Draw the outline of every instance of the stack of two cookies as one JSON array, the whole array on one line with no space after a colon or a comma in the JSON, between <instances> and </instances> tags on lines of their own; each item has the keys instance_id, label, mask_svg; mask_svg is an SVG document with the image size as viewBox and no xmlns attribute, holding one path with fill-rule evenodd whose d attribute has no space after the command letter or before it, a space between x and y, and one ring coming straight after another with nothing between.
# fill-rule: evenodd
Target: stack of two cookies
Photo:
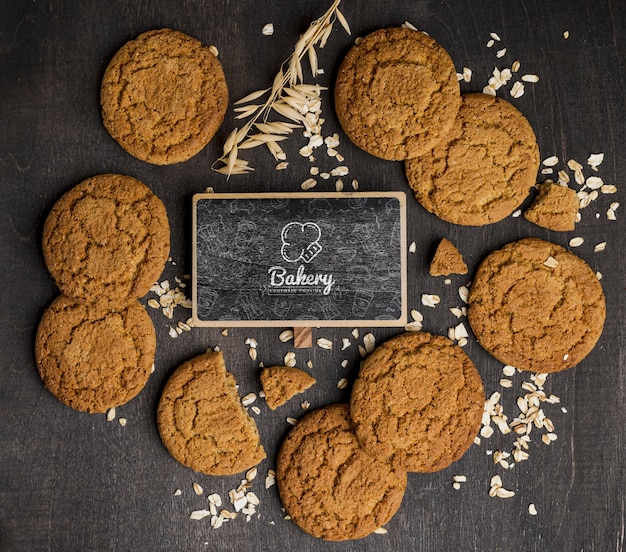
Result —
<instances>
[{"instance_id":1,"label":"stack of two cookies","mask_svg":"<svg viewBox=\"0 0 626 552\"><path fill-rule=\"evenodd\" d=\"M114 174L103 174L85 180L63 195L53 207L45 223L43 234L43 251L46 265L62 293L45 311L37 330L35 350L38 370L45 385L61 402L79 411L102 412L129 401L143 389L152 369L156 347L155 331L150 317L137 299L145 295L161 273L169 255L170 239L168 219L164 204L144 184L131 177Z\"/></svg>"}]
</instances>

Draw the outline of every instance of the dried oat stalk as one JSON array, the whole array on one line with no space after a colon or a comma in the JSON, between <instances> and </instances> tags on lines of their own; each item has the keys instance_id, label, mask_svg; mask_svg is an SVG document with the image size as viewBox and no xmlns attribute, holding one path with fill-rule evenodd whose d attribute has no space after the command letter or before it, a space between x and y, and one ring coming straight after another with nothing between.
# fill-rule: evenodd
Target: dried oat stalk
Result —
<instances>
[{"instance_id":1,"label":"dried oat stalk","mask_svg":"<svg viewBox=\"0 0 626 552\"><path fill-rule=\"evenodd\" d=\"M222 156L211 166L215 171L228 176L235 174L245 174L253 169L247 161L238 157L242 150L265 146L277 161L284 161L287 157L280 145L297 128L304 128L304 134L312 140L321 133L321 100L320 93L326 89L318 84L305 84L302 63L303 58L307 57L313 79L323 72L319 68L316 47L323 48L331 34L335 21L339 22L349 35L351 30L345 18L339 9L340 0L335 0L323 16L312 22L307 30L297 42L291 55L281 66L270 88L256 91L235 102L236 119L248 119L243 127L234 129L225 141ZM269 120L278 114L283 120ZM263 103L255 103L263 97L267 97Z\"/></svg>"}]
</instances>

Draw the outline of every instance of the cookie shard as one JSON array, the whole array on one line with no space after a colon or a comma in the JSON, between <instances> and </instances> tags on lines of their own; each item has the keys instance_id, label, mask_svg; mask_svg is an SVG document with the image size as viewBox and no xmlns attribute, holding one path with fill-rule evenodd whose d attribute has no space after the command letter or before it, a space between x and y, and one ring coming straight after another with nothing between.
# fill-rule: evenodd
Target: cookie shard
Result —
<instances>
[{"instance_id":1,"label":"cookie shard","mask_svg":"<svg viewBox=\"0 0 626 552\"><path fill-rule=\"evenodd\" d=\"M422 332L410 332L393 337L376 348L363 362L352 391L350 405L358 439L367 451L380 460L390 462L395 468L413 472L434 472L445 468L462 456L471 445L479 429L485 399L482 381L476 367L462 349L444 337Z\"/></svg>"},{"instance_id":2,"label":"cookie shard","mask_svg":"<svg viewBox=\"0 0 626 552\"><path fill-rule=\"evenodd\" d=\"M257 465L266 457L255 422L248 414L242 405L237 391L235 378L226 368L222 353L211 352L200 355L180 365L169 378L162 392L157 411L157 424L162 441L169 452L178 462L196 471L211 475L229 475L236 474Z\"/></svg>"},{"instance_id":3,"label":"cookie shard","mask_svg":"<svg viewBox=\"0 0 626 552\"><path fill-rule=\"evenodd\" d=\"M282 366L273 366L263 369L260 375L260 379L268 406L272 411L284 404L296 395L301 393L316 383L315 379L304 371L294 367Z\"/></svg>"},{"instance_id":4,"label":"cookie shard","mask_svg":"<svg viewBox=\"0 0 626 552\"><path fill-rule=\"evenodd\" d=\"M159 29L146 32L125 44L114 56L105 71L101 86L100 98L103 123L108 132L127 152L140 160L159 165L178 163L190 159L205 147L221 126L228 104L228 90L222 66L209 48L193 37L172 29Z\"/></svg>"},{"instance_id":5,"label":"cookie shard","mask_svg":"<svg viewBox=\"0 0 626 552\"><path fill-rule=\"evenodd\" d=\"M585 261L559 245L536 238L526 238L510 243L486 256L474 276L469 296L468 321L481 346L500 361L523 370L542 373L556 372L573 367L584 359L595 346L602 333L606 315L605 299L601 284L594 272Z\"/></svg>"},{"instance_id":6,"label":"cookie shard","mask_svg":"<svg viewBox=\"0 0 626 552\"><path fill-rule=\"evenodd\" d=\"M81 302L119 308L146 294L163 271L170 249L170 229L165 205L145 184L129 176L117 174L100 174L84 180L65 193L53 206L44 224L42 239L42 248L46 265L57 285L64 294Z\"/></svg>"},{"instance_id":7,"label":"cookie shard","mask_svg":"<svg viewBox=\"0 0 626 552\"><path fill-rule=\"evenodd\" d=\"M440 241L430 265L430 275L437 276L455 274L467 274L468 268L461 254L455 246L450 240L444 238Z\"/></svg>"},{"instance_id":8,"label":"cookie shard","mask_svg":"<svg viewBox=\"0 0 626 552\"><path fill-rule=\"evenodd\" d=\"M345 404L333 404L311 412L302 418L287 436L279 450L276 467L278 490L285 509L293 521L303 530L314 537L332 541L340 541L365 537L389 521L401 505L407 482L406 473L374 458L359 445L349 413L349 406Z\"/></svg>"},{"instance_id":9,"label":"cookie shard","mask_svg":"<svg viewBox=\"0 0 626 552\"><path fill-rule=\"evenodd\" d=\"M502 98L476 93L463 95L458 115L446 137L427 152L405 162L405 174L419 204L442 220L456 224L470 226L480 226L497 222L508 216L523 203L535 184L540 161L539 150L534 132L529 122L517 108Z\"/></svg>"},{"instance_id":10,"label":"cookie shard","mask_svg":"<svg viewBox=\"0 0 626 552\"><path fill-rule=\"evenodd\" d=\"M541 227L556 231L569 231L574 230L578 215L580 205L580 201L575 190L566 186L562 186L555 183L548 182L538 185L538 194L531 205L524 213L525 218L529 221Z\"/></svg>"},{"instance_id":11,"label":"cookie shard","mask_svg":"<svg viewBox=\"0 0 626 552\"><path fill-rule=\"evenodd\" d=\"M334 90L336 112L343 130L356 145L372 155L389 160L403 160L412 158L429 150L439 141L445 138L455 119L460 103L460 90L453 62L447 52L434 40L421 32L403 28L384 28L370 33L348 51L339 68Z\"/></svg>"},{"instance_id":12,"label":"cookie shard","mask_svg":"<svg viewBox=\"0 0 626 552\"><path fill-rule=\"evenodd\" d=\"M113 407L122 405L136 396L144 387L150 375L156 350L156 335L151 319L141 304L137 300L120 309L94 307L61 295L44 312L36 333L35 354L38 372L46 388L60 401L75 410L93 413L102 413Z\"/></svg>"}]
</instances>

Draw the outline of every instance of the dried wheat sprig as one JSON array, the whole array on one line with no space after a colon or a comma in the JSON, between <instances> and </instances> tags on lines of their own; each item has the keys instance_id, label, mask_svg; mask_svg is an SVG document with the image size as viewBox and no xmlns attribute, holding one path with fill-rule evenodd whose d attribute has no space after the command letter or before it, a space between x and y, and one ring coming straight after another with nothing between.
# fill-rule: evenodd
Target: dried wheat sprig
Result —
<instances>
[{"instance_id":1,"label":"dried wheat sprig","mask_svg":"<svg viewBox=\"0 0 626 552\"><path fill-rule=\"evenodd\" d=\"M320 92L326 89L318 84L305 84L302 66L302 57L307 56L312 75L315 79L320 72L315 45L324 48L337 20L349 35L350 28L346 19L339 9L340 0L334 0L329 9L318 19L313 21L307 30L298 40L290 57L282 63L270 88L252 92L236 102L234 110L237 119L249 119L241 129L235 128L229 135L224 144L222 156L212 164L212 169L228 177L233 174L242 174L254 170L247 162L238 158L239 150L254 148L264 144L276 160L284 161L286 155L277 142L284 140L297 128L305 127L305 135L310 136L318 133L323 119L318 118L321 111ZM268 120L272 111L292 122ZM270 94L262 105L246 105L266 95Z\"/></svg>"}]
</instances>

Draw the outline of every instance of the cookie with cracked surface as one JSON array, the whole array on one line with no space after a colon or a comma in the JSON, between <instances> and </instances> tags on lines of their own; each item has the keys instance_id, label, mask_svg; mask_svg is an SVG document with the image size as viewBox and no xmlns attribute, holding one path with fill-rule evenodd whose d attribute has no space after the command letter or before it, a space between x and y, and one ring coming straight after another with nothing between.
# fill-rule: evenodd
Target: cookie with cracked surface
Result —
<instances>
[{"instance_id":1,"label":"cookie with cracked surface","mask_svg":"<svg viewBox=\"0 0 626 552\"><path fill-rule=\"evenodd\" d=\"M389 160L403 160L412 158L432 149L435 144L446 137L456 117L460 103L460 90L453 62L447 52L434 40L421 32L403 28L384 28L367 35L347 53L340 66L334 90L335 108L343 130L356 145L372 155Z\"/></svg>"},{"instance_id":2,"label":"cookie with cracked surface","mask_svg":"<svg viewBox=\"0 0 626 552\"><path fill-rule=\"evenodd\" d=\"M546 182L538 186L538 194L534 201L524 213L525 218L531 222L541 227L556 231L569 231L574 230L580 206L580 201L575 190L555 183Z\"/></svg>"},{"instance_id":3,"label":"cookie with cracked surface","mask_svg":"<svg viewBox=\"0 0 626 552\"><path fill-rule=\"evenodd\" d=\"M180 463L196 471L211 475L230 475L239 473L258 464L266 457L255 422L247 413L242 405L237 391L235 378L226 368L222 353L209 352L198 356L180 365L170 377L165 385L158 405L157 416L158 429L163 443L171 455Z\"/></svg>"},{"instance_id":4,"label":"cookie with cracked surface","mask_svg":"<svg viewBox=\"0 0 626 552\"><path fill-rule=\"evenodd\" d=\"M438 246L431 262L429 271L432 276L437 276L455 274L467 274L468 268L456 246L449 240L443 237Z\"/></svg>"},{"instance_id":5,"label":"cookie with cracked surface","mask_svg":"<svg viewBox=\"0 0 626 552\"><path fill-rule=\"evenodd\" d=\"M78 300L91 303L100 303L118 307L146 294L162 272L169 255L170 233L166 210L160 199L145 185L132 177L115 174L103 174L86 179L67 192L56 202L46 220L43 231L43 254L48 269L63 293Z\"/></svg>"},{"instance_id":6,"label":"cookie with cracked surface","mask_svg":"<svg viewBox=\"0 0 626 552\"><path fill-rule=\"evenodd\" d=\"M260 375L260 379L268 406L272 411L284 404L296 395L301 393L316 383L315 379L304 371L294 367L282 366L272 366L263 369Z\"/></svg>"},{"instance_id":7,"label":"cookie with cracked surface","mask_svg":"<svg viewBox=\"0 0 626 552\"><path fill-rule=\"evenodd\" d=\"M602 332L606 315L605 299L601 285L593 270L580 258L559 245L535 238L526 238L509 244L489 254L481 263L474 277L469 296L468 320L480 344L498 360L523 370L542 373L557 372L574 366L583 360L596 344Z\"/></svg>"},{"instance_id":8,"label":"cookie with cracked surface","mask_svg":"<svg viewBox=\"0 0 626 552\"><path fill-rule=\"evenodd\" d=\"M228 102L228 89L222 66L210 49L194 38L172 29L161 29L147 32L128 42L115 54L104 73L100 96L103 123L110 135L129 153L140 160L159 165L178 163L193 157L207 145L222 124Z\"/></svg>"},{"instance_id":9,"label":"cookie with cracked surface","mask_svg":"<svg viewBox=\"0 0 626 552\"><path fill-rule=\"evenodd\" d=\"M483 94L465 94L462 98L458 116L446 139L422 155L405 163L405 170L409 185L413 190L417 199L423 207L443 220L460 225L479 226L497 222L505 218L521 205L535 183L540 161L536 137L530 124L520 111L503 99Z\"/></svg>"},{"instance_id":10,"label":"cookie with cracked surface","mask_svg":"<svg viewBox=\"0 0 626 552\"><path fill-rule=\"evenodd\" d=\"M406 473L392 468L389 464L377 460L361 448L355 435L347 404L333 404L311 412L302 418L287 436L278 453L276 468L276 475L279 493L284 506L293 521L307 533L315 537L331 541L340 541L365 537L388 522L400 507L407 482Z\"/></svg>"},{"instance_id":11,"label":"cookie with cracked surface","mask_svg":"<svg viewBox=\"0 0 626 552\"><path fill-rule=\"evenodd\" d=\"M93 413L104 412L111 408L125 403L135 397L145 386L152 369L156 348L156 339L154 327L150 318L141 304L137 300L120 309L96 308L60 295L45 311L37 330L35 346L36 363L41 378L46 388L63 403L77 410Z\"/></svg>"},{"instance_id":12,"label":"cookie with cracked surface","mask_svg":"<svg viewBox=\"0 0 626 552\"><path fill-rule=\"evenodd\" d=\"M445 337L422 332L408 332L391 338L375 349L363 362L351 394L351 415L355 424L357 437L366 450L381 460L389 461L395 468L413 472L433 472L443 469L462 456L472 443L479 429L485 399L482 381L476 368L464 351Z\"/></svg>"}]
</instances>

